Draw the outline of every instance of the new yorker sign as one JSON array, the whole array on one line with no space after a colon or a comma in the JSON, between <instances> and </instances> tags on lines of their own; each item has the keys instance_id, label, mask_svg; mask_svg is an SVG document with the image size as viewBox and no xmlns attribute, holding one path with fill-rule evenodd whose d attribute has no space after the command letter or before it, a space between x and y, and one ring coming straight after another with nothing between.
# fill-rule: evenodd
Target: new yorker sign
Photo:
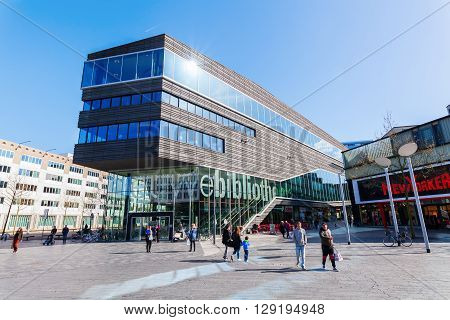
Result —
<instances>
[{"instance_id":1,"label":"new yorker sign","mask_svg":"<svg viewBox=\"0 0 450 320\"><path fill-rule=\"evenodd\" d=\"M416 185L420 196L440 196L447 197L450 193L450 164L439 166L415 170ZM388 191L385 178L384 176L375 178L356 181L359 194L360 203L377 200L383 200L388 199ZM413 197L412 184L408 173L406 171L405 175L405 179L399 174L390 175L391 186L393 197L397 199L404 199L406 194L407 194L409 198Z\"/></svg>"},{"instance_id":2,"label":"new yorker sign","mask_svg":"<svg viewBox=\"0 0 450 320\"><path fill-rule=\"evenodd\" d=\"M203 196L207 197L214 196L214 197L239 199L258 200L270 201L276 194L276 187L269 184L268 180L264 179L254 178L246 175L220 171L220 170L211 171L212 175L207 174L200 177L200 189Z\"/></svg>"}]
</instances>

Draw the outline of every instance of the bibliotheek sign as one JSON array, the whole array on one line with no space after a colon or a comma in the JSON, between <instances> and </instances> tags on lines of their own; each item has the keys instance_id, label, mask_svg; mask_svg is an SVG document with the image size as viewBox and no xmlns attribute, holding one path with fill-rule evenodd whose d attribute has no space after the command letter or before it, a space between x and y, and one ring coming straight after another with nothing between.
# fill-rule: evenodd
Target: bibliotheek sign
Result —
<instances>
[{"instance_id":1,"label":"bibliotheek sign","mask_svg":"<svg viewBox=\"0 0 450 320\"><path fill-rule=\"evenodd\" d=\"M423 168L415 171L415 176L417 188L420 196L446 196L450 194L450 165L446 163L446 165ZM388 190L385 178L384 176L374 178L361 180L352 182L356 185L355 191L357 191L359 196L359 203L388 199ZM402 175L401 173L390 175L390 179L393 197L396 199L405 199L406 195L410 198L413 198L413 193L411 181L409 174L406 172Z\"/></svg>"},{"instance_id":2,"label":"bibliotheek sign","mask_svg":"<svg viewBox=\"0 0 450 320\"><path fill-rule=\"evenodd\" d=\"M262 179L258 182L256 182L250 177L246 175L238 175L234 173L226 173L226 177L222 177L219 170L214 170L214 176L207 175L203 175L200 180L200 189L203 196L207 197L211 196L223 198L228 197L226 198L257 200L261 199L265 201L271 200L276 194L276 187L270 185L266 179Z\"/></svg>"}]
</instances>

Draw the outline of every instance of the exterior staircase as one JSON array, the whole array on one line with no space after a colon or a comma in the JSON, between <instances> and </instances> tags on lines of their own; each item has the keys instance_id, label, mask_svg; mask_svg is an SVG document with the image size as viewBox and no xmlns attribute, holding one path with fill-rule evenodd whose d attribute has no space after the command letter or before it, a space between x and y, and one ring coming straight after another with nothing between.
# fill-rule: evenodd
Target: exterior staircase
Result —
<instances>
[{"instance_id":1,"label":"exterior staircase","mask_svg":"<svg viewBox=\"0 0 450 320\"><path fill-rule=\"evenodd\" d=\"M243 227L243 231L250 229L255 224L259 225L267 216L276 205L281 204L282 200L281 198L274 197L271 201L266 204L261 210L250 218Z\"/></svg>"}]
</instances>

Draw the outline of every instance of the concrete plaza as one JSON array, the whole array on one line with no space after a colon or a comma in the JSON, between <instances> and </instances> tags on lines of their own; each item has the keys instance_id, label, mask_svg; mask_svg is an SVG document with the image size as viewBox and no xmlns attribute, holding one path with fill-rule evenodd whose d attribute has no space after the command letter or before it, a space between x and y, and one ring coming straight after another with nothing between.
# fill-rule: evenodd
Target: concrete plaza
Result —
<instances>
[{"instance_id":1,"label":"concrete plaza","mask_svg":"<svg viewBox=\"0 0 450 320\"><path fill-rule=\"evenodd\" d=\"M145 253L145 243L136 242L72 244L44 247L37 241L23 242L18 253L12 255L9 242L0 244L0 299L450 299L450 279L447 274L450 263L450 244L446 235L432 236L432 254L426 254L423 243L414 243L411 248L398 247L388 248L383 246L377 230L358 228L351 230L354 241L349 247L345 241L345 230L338 228L335 232L335 240L344 260L338 263L339 272L332 272L329 260L326 271L322 269L320 245L316 231L310 231L306 255L308 271L300 271L295 266L295 255L293 243L279 236L263 235L251 235L250 262L222 262L223 248L212 245L209 241L202 242L195 253L189 253L186 243L154 243L152 253ZM379 242L372 241L378 238Z\"/></svg>"}]
</instances>

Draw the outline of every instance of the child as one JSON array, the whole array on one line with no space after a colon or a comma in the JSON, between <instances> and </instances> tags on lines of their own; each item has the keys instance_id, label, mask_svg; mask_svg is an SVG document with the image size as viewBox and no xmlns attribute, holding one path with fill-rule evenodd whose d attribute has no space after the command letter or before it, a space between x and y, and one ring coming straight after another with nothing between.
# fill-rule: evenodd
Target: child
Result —
<instances>
[{"instance_id":1,"label":"child","mask_svg":"<svg viewBox=\"0 0 450 320\"><path fill-rule=\"evenodd\" d=\"M243 245L244 255L244 262L247 263L248 263L249 249L249 247L250 245L248 236L246 236L245 239L242 244Z\"/></svg>"}]
</instances>

